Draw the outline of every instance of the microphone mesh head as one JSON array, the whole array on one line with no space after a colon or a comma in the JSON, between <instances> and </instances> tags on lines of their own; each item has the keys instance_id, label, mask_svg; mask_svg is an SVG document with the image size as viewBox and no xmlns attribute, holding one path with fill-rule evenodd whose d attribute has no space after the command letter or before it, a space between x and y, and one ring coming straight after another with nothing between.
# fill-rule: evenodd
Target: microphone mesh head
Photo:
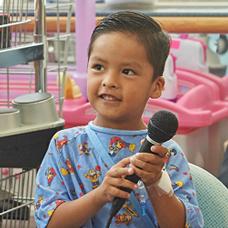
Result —
<instances>
[{"instance_id":1,"label":"microphone mesh head","mask_svg":"<svg viewBox=\"0 0 228 228\"><path fill-rule=\"evenodd\" d=\"M148 136L153 140L158 143L161 143L165 142L173 137L176 133L178 126L178 121L176 117L172 112L166 110L163 110L156 112L151 118L148 125Z\"/></svg>"}]
</instances>

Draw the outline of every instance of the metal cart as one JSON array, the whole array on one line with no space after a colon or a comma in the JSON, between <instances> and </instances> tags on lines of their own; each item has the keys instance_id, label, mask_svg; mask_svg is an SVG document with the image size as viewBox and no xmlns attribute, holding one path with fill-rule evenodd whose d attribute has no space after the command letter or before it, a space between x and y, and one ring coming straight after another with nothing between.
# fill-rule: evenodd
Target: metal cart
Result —
<instances>
[{"instance_id":1,"label":"metal cart","mask_svg":"<svg viewBox=\"0 0 228 228\"><path fill-rule=\"evenodd\" d=\"M46 152L51 137L59 130L64 128L64 121L61 117L64 98L64 84L67 67L67 59L69 47L71 17L74 4L72 0L53 1L49 4L46 4L46 0L3 0L0 4L0 112L0 227L35 227L34 221L30 222L34 212L34 200L35 178L36 172ZM48 78L52 71L58 75L62 74L62 83L58 82L58 96L54 96L48 90ZM56 32L50 36L47 36L46 27L46 16L48 12L57 16L57 25ZM64 10L68 19L65 33L60 33L59 26L60 14L60 10ZM49 66L47 50L54 44L57 48L55 53L57 61ZM31 26L35 28L32 32L27 29ZM20 79L23 83L18 86L19 81L16 79ZM58 103L59 111L57 113L56 104ZM17 91L13 91L16 84ZM63 47L61 52L60 44Z\"/></svg>"}]
</instances>

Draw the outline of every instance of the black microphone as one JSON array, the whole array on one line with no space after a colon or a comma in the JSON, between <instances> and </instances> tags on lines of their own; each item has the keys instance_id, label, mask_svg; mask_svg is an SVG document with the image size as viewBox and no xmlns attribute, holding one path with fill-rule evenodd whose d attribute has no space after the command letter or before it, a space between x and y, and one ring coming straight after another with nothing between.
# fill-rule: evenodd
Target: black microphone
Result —
<instances>
[{"instance_id":1,"label":"black microphone","mask_svg":"<svg viewBox=\"0 0 228 228\"><path fill-rule=\"evenodd\" d=\"M140 149L139 152L142 152L153 153L150 149L152 145L160 144L167 141L173 137L176 133L178 126L178 121L176 117L172 112L166 110L163 110L156 112L151 118L148 125L148 134L145 139L145 140ZM112 207L110 211L110 218L114 217L121 208L125 202L126 200L125 198L115 197L113 203ZM128 175L125 179L129 180L135 183L136 183L141 179L135 174L131 175ZM129 188L127 188L121 187L120 189L129 193L133 190Z\"/></svg>"}]
</instances>

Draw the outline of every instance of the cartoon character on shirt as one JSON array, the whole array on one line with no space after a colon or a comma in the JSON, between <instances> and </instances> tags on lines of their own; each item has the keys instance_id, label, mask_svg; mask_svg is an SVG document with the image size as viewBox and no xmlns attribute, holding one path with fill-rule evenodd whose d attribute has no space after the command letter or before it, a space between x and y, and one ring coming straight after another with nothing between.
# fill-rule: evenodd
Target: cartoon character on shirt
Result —
<instances>
[{"instance_id":1,"label":"cartoon character on shirt","mask_svg":"<svg viewBox=\"0 0 228 228\"><path fill-rule=\"evenodd\" d=\"M176 183L171 185L174 186L179 186L177 187L182 188L184 184L184 182L180 181L176 181L178 182L174 182Z\"/></svg>"},{"instance_id":2,"label":"cartoon character on shirt","mask_svg":"<svg viewBox=\"0 0 228 228\"><path fill-rule=\"evenodd\" d=\"M58 139L59 133L56 134L52 137L56 140L56 144L57 150L60 154L61 153L60 149L65 145L67 145L68 140L66 136L64 135L63 137L65 138L59 141Z\"/></svg>"},{"instance_id":3,"label":"cartoon character on shirt","mask_svg":"<svg viewBox=\"0 0 228 228\"><path fill-rule=\"evenodd\" d=\"M123 203L123 208L129 213L133 216L138 217L138 216L134 210L133 209L132 210L130 206L125 203L124 205ZM133 206L132 205L132 207L133 207Z\"/></svg>"},{"instance_id":4,"label":"cartoon character on shirt","mask_svg":"<svg viewBox=\"0 0 228 228\"><path fill-rule=\"evenodd\" d=\"M64 201L62 200L56 200L54 201L56 205L55 206L53 209L48 211L47 214L50 218L51 217L54 211L60 204L64 203Z\"/></svg>"},{"instance_id":5,"label":"cartoon character on shirt","mask_svg":"<svg viewBox=\"0 0 228 228\"><path fill-rule=\"evenodd\" d=\"M101 175L100 168L98 165L95 169L97 170L92 169L88 171L90 172L87 174L87 172L84 176L89 179L93 186L93 189L97 188L99 186L99 182L98 177Z\"/></svg>"},{"instance_id":6,"label":"cartoon character on shirt","mask_svg":"<svg viewBox=\"0 0 228 228\"><path fill-rule=\"evenodd\" d=\"M48 183L47 189L48 187L49 189L52 182L56 175L56 173L54 169L52 168L48 168L46 172L46 175Z\"/></svg>"},{"instance_id":7,"label":"cartoon character on shirt","mask_svg":"<svg viewBox=\"0 0 228 228\"><path fill-rule=\"evenodd\" d=\"M136 147L136 145L135 144L131 144L124 141L120 138L115 136L111 138L110 143L109 150L110 148L109 154L112 158L113 157L123 148L127 148L128 146L129 151L134 152L134 151Z\"/></svg>"},{"instance_id":8,"label":"cartoon character on shirt","mask_svg":"<svg viewBox=\"0 0 228 228\"><path fill-rule=\"evenodd\" d=\"M35 210L38 210L43 202L43 197L42 196L38 196L39 199L37 201L35 205Z\"/></svg>"},{"instance_id":9,"label":"cartoon character on shirt","mask_svg":"<svg viewBox=\"0 0 228 228\"><path fill-rule=\"evenodd\" d=\"M91 156L90 151L94 148L88 148L88 144L86 141L84 144L80 143L78 147L79 151L80 149L80 154L78 155L82 155L83 153L89 157Z\"/></svg>"},{"instance_id":10,"label":"cartoon character on shirt","mask_svg":"<svg viewBox=\"0 0 228 228\"><path fill-rule=\"evenodd\" d=\"M67 158L65 164L67 165L67 169L63 168L61 168L61 172L63 176L67 176L70 172L70 174L74 174L74 171L69 159L70 158Z\"/></svg>"},{"instance_id":11,"label":"cartoon character on shirt","mask_svg":"<svg viewBox=\"0 0 228 228\"><path fill-rule=\"evenodd\" d=\"M172 149L168 149L168 151L166 155L165 163L168 163L169 159L171 156L175 156L177 153L177 151L175 149L171 148Z\"/></svg>"},{"instance_id":12,"label":"cartoon character on shirt","mask_svg":"<svg viewBox=\"0 0 228 228\"><path fill-rule=\"evenodd\" d=\"M125 223L126 226L130 225L130 224L132 220L132 216L127 213L123 213L122 215L120 214L117 215L116 214L115 219L118 219L114 222L118 225L116 226L119 226L124 223Z\"/></svg>"}]
</instances>

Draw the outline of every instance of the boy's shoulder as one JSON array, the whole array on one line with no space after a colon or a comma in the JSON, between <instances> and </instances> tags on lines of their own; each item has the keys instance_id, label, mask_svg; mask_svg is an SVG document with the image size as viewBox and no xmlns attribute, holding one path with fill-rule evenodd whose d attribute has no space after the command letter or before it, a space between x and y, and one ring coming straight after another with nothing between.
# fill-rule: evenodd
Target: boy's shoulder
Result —
<instances>
[{"instance_id":1,"label":"boy's shoulder","mask_svg":"<svg viewBox=\"0 0 228 228\"><path fill-rule=\"evenodd\" d=\"M55 134L53 137L54 139L59 141L62 140L67 139L68 141L74 139L78 137L86 134L85 127L87 126L77 126L75 127L74 127L66 129L61 130L56 133Z\"/></svg>"},{"instance_id":2,"label":"boy's shoulder","mask_svg":"<svg viewBox=\"0 0 228 228\"><path fill-rule=\"evenodd\" d=\"M163 143L163 147L164 145L167 149L172 150L173 150L183 153L183 152L179 144L172 139L170 140L166 141L168 142Z\"/></svg>"},{"instance_id":3,"label":"boy's shoulder","mask_svg":"<svg viewBox=\"0 0 228 228\"><path fill-rule=\"evenodd\" d=\"M175 140L171 139L165 142L164 143L165 146L169 145L170 146L181 147L179 145Z\"/></svg>"}]
</instances>

